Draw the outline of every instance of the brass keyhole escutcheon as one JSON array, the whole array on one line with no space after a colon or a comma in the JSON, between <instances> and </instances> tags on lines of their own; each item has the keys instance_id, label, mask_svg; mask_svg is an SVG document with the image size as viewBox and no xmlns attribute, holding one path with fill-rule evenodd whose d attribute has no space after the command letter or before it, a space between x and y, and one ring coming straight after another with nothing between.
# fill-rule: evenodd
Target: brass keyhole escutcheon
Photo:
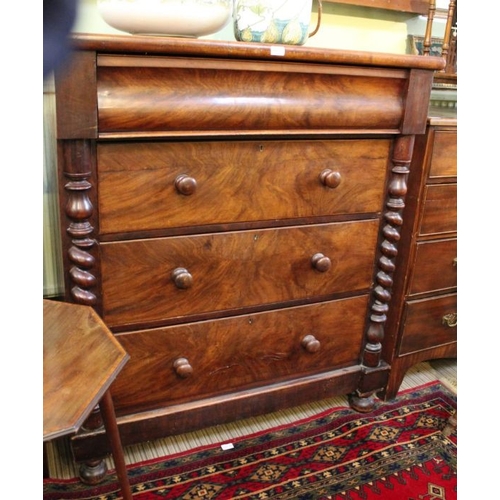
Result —
<instances>
[{"instance_id":1,"label":"brass keyhole escutcheon","mask_svg":"<svg viewBox=\"0 0 500 500\"><path fill-rule=\"evenodd\" d=\"M445 326L452 328L457 326L457 313L451 313L444 315L442 318L442 324Z\"/></svg>"}]
</instances>

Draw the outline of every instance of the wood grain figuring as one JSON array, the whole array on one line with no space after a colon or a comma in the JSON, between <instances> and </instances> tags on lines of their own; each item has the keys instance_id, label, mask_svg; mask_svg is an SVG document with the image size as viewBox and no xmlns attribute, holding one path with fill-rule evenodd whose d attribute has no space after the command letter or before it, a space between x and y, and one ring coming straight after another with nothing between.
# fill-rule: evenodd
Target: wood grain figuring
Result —
<instances>
[{"instance_id":1,"label":"wood grain figuring","mask_svg":"<svg viewBox=\"0 0 500 500\"><path fill-rule=\"evenodd\" d=\"M457 258L457 239L451 239L450 240L423 242L417 244L416 256L413 271L413 277L409 290L410 294L415 294L427 292L432 292L457 287L457 263L455 259Z\"/></svg>"},{"instance_id":2,"label":"wood grain figuring","mask_svg":"<svg viewBox=\"0 0 500 500\"><path fill-rule=\"evenodd\" d=\"M400 127L403 114L403 102L406 80L398 71L393 79L380 75L357 75L335 74L335 69L329 74L297 72L295 66L288 72L286 64L281 64L282 71L267 71L264 80L261 72L241 68L241 63L225 62L213 68L197 67L198 62L195 58L185 67L151 67L147 66L99 67L97 75L99 120L100 134L112 132L176 132L211 131L230 132L236 129L240 131L302 131L309 134L316 130L383 129L396 131Z\"/></svg>"},{"instance_id":3,"label":"wood grain figuring","mask_svg":"<svg viewBox=\"0 0 500 500\"><path fill-rule=\"evenodd\" d=\"M44 440L56 438L77 431L107 390L128 359L128 355L120 344L109 331L102 321L91 308L72 304L43 300L43 377L44 381L43 406L43 428Z\"/></svg>"},{"instance_id":4,"label":"wood grain figuring","mask_svg":"<svg viewBox=\"0 0 500 500\"><path fill-rule=\"evenodd\" d=\"M381 212L387 158L390 148L390 140L378 140L310 141L188 142L178 143L152 142L99 144L98 151L100 230L102 234L208 224L241 222L375 212ZM184 196L175 189L175 179L183 173L196 180L197 186L193 194ZM341 180L336 188L325 186L319 177L327 168L339 174Z\"/></svg>"},{"instance_id":5,"label":"wood grain figuring","mask_svg":"<svg viewBox=\"0 0 500 500\"><path fill-rule=\"evenodd\" d=\"M433 346L433 347L457 341L457 327L450 327L443 323L443 317L448 314L457 314L457 300L456 293L444 296L412 301L407 303L404 323L404 327L399 354L402 355L418 351Z\"/></svg>"},{"instance_id":6,"label":"wood grain figuring","mask_svg":"<svg viewBox=\"0 0 500 500\"><path fill-rule=\"evenodd\" d=\"M235 232L101 244L103 277L103 316L108 325L135 324L175 318L212 311L219 311L307 298L312 296L325 297L347 290L363 291L370 287L378 226L378 220ZM172 280L171 273L177 268L186 268L193 277L193 286L186 290L177 288ZM319 272L312 267L311 259L318 251L331 258L332 266L327 272Z\"/></svg>"},{"instance_id":7,"label":"wood grain figuring","mask_svg":"<svg viewBox=\"0 0 500 500\"><path fill-rule=\"evenodd\" d=\"M295 377L350 365L356 362L363 333L364 315L369 296L365 295L360 297L280 310L158 329L121 334L117 337L131 356L131 360L120 378L115 381L112 391L117 412L122 408L131 411L151 410L167 404L179 404L189 400L212 396L236 389L243 390L263 382ZM186 358L193 369L192 374L184 378L176 374L173 363L180 358ZM301 343L305 335L313 335L320 344L318 352L309 353ZM151 387L145 392L144 387Z\"/></svg>"}]
</instances>

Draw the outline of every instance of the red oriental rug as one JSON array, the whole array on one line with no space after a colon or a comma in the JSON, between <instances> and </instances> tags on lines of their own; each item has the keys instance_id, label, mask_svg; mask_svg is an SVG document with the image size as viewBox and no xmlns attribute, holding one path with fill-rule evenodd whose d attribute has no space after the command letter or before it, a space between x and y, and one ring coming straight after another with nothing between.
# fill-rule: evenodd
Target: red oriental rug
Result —
<instances>
[{"instance_id":1,"label":"red oriental rug","mask_svg":"<svg viewBox=\"0 0 500 500\"><path fill-rule=\"evenodd\" d=\"M457 432L446 437L441 431L456 408L456 396L437 381L400 393L393 402L381 403L371 414L360 414L348 408L336 408L297 422L234 440L232 449L223 450L221 445L210 445L171 456L131 465L128 469L134 500L173 500L237 499L258 500L274 499L393 500L453 500L457 498ZM111 470L104 482L97 486L86 486L77 479L66 480L44 479L44 500L115 500L121 498L115 476Z\"/></svg>"}]
</instances>

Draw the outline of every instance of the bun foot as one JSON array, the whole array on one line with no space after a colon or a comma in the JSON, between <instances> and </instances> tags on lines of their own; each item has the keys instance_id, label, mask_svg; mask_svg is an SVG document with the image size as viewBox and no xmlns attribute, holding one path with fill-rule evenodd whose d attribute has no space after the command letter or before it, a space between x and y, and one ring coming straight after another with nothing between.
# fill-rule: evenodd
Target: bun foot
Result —
<instances>
[{"instance_id":1,"label":"bun foot","mask_svg":"<svg viewBox=\"0 0 500 500\"><path fill-rule=\"evenodd\" d=\"M351 408L361 413L367 413L371 411L375 408L376 404L375 399L373 395L361 397L356 394L351 394L349 397L349 403Z\"/></svg>"},{"instance_id":2,"label":"bun foot","mask_svg":"<svg viewBox=\"0 0 500 500\"><path fill-rule=\"evenodd\" d=\"M80 464L79 471L79 476L81 481L86 484L91 485L95 485L101 483L105 477L108 469L105 460L94 460L96 461L91 461Z\"/></svg>"}]
</instances>

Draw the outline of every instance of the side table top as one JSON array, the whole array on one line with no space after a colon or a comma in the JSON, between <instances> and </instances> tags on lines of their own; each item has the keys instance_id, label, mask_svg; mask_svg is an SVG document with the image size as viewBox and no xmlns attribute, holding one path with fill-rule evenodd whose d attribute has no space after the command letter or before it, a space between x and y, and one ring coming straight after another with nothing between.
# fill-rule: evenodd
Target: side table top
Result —
<instances>
[{"instance_id":1,"label":"side table top","mask_svg":"<svg viewBox=\"0 0 500 500\"><path fill-rule=\"evenodd\" d=\"M43 299L43 328L44 334L43 347L44 410L43 437L44 441L77 431L102 397L127 361L129 356L104 323L91 307L80 305L54 301Z\"/></svg>"}]
</instances>

